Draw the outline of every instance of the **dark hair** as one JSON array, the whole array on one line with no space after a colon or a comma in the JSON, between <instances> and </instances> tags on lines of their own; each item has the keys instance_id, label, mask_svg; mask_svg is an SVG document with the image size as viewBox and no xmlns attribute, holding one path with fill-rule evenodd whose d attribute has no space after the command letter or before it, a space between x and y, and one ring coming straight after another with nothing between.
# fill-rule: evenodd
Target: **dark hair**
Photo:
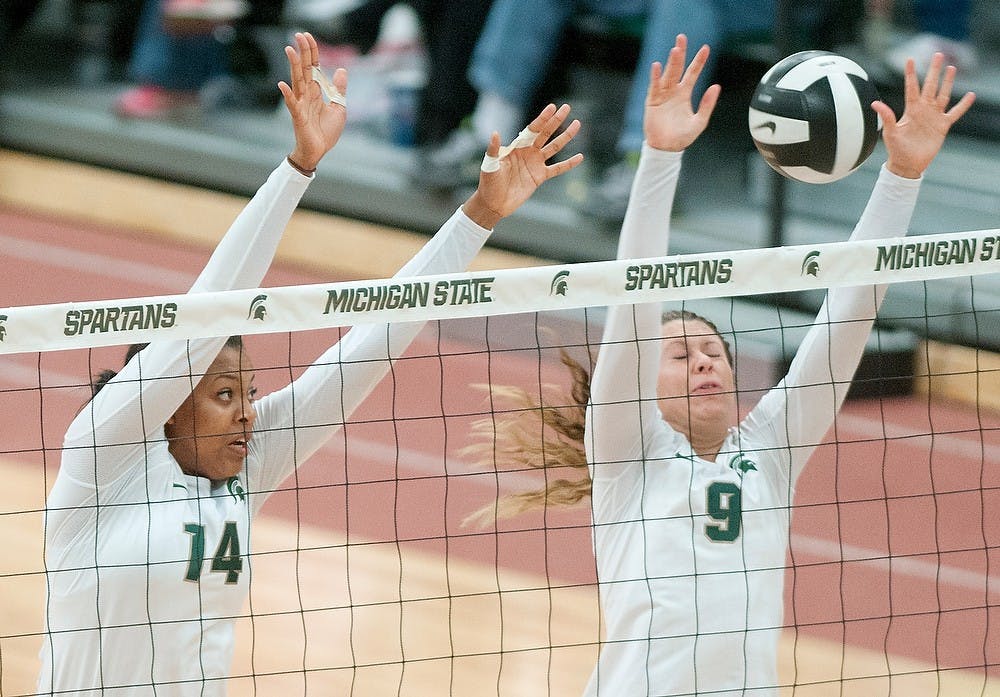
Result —
<instances>
[{"instance_id":1,"label":"dark hair","mask_svg":"<svg viewBox=\"0 0 1000 697\"><path fill-rule=\"evenodd\" d=\"M92 392L91 399L112 379L117 375L118 371L109 369L105 369L96 375L91 385ZM137 343L129 346L126 352L122 366L126 365L137 354L148 346L148 343ZM243 344L242 337L238 335L229 336L224 345L224 348L228 348L243 349Z\"/></svg>"}]
</instances>

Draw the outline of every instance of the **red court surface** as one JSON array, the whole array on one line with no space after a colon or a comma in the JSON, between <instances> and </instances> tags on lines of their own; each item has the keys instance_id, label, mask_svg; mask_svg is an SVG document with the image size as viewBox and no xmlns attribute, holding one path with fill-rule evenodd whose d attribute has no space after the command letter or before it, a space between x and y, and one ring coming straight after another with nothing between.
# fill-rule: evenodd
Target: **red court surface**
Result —
<instances>
[{"instance_id":1,"label":"red court surface","mask_svg":"<svg viewBox=\"0 0 1000 697\"><path fill-rule=\"evenodd\" d=\"M1000 414L917 396L848 402L837 424L838 442L821 447L798 484L787 580L787 622L805 631L846 644L914 658L941 668L968 668L997 677L1000 667ZM551 585L593 584L594 571L587 508L522 516L486 530L461 526L462 519L503 492L539 482L535 473L493 471L462 456L471 420L483 415L485 396L469 386L490 381L538 387L539 382L566 384L556 349L539 350L534 326L523 317L431 324L354 417L345 432L317 453L265 507L264 514L337 530L357 539L404 542L490 567L502 566L547 576ZM186 289L209 254L205 249L180 247L130 231L90 227L0 208L0 246L5 268L0 278L0 306L177 293ZM4 444L0 456L55 474L63 430L88 395L87 376L120 363L121 348L0 357ZM336 331L255 337L249 341L262 394L281 386L289 377L288 365L308 362L338 336ZM270 286L344 280L318 276L278 263L264 282ZM555 328L574 342L584 336L580 324Z\"/></svg>"}]
</instances>

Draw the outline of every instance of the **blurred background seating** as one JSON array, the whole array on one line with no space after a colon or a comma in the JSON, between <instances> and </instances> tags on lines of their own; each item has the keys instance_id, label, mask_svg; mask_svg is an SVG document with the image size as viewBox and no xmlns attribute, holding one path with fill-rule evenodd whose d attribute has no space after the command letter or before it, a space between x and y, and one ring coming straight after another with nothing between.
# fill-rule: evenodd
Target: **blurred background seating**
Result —
<instances>
[{"instance_id":1,"label":"blurred background seating","mask_svg":"<svg viewBox=\"0 0 1000 697\"><path fill-rule=\"evenodd\" d=\"M137 84L129 73L144 0L5 0L1 3L0 146L245 195L251 194L289 146L275 82L284 77L282 47L296 28L327 26L360 3L343 0L290 0L286 3L249 4L247 13L210 23L206 35L225 55L222 73L201 85L195 103L148 118L122 118L120 99ZM776 16L776 33L737 35L721 47L714 77L725 89L708 134L687 155L671 250L680 253L754 247L776 243L803 244L844 239L864 204L884 155L880 147L860 171L840 182L819 187L782 181L776 197L774 179L753 147L746 131L746 104L751 90L768 66L785 53L803 48L826 47L853 57L878 79L885 100L900 105L899 79L888 52L922 32L914 13L916 0L897 0L887 8L852 0L781 1L787 16ZM409 2L385 10L375 35L353 45L333 42L322 48L327 69L344 64L350 71L348 131L303 200L306 208L430 233L467 193L461 188L435 188L421 185L421 144L416 132L415 98L428 76L427 23ZM492 244L560 263L614 258L617 228L587 213L584 204L603 166L615 158L615 137L638 51L641 26L618 23L583 13L573 21L535 100L571 102L586 127L579 141L589 160L570 176L548 185L493 237ZM962 72L955 92L974 89L979 99L929 173L913 225L916 234L1000 226L1000 29L1000 2L974 0L967 45L975 51L975 64ZM813 12L806 32L802 9Z\"/></svg>"}]
</instances>

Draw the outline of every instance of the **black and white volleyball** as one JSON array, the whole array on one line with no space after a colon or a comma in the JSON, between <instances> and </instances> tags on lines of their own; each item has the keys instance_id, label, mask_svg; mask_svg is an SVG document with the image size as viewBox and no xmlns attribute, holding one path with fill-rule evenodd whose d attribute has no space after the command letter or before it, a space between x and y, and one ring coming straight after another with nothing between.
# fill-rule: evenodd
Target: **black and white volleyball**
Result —
<instances>
[{"instance_id":1,"label":"black and white volleyball","mask_svg":"<svg viewBox=\"0 0 1000 697\"><path fill-rule=\"evenodd\" d=\"M827 183L843 178L861 165L872 153L881 129L881 120L870 105L880 97L867 72L852 60L830 52L811 50L794 54L778 62L763 76L752 97L748 117L750 133L757 148L771 167L790 179L811 183Z\"/></svg>"}]
</instances>

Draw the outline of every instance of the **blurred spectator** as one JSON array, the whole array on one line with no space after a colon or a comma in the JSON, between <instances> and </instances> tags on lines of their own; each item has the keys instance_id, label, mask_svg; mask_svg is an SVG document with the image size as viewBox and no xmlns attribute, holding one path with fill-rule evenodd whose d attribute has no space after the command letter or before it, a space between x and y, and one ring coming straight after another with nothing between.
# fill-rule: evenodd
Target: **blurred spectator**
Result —
<instances>
[{"instance_id":1,"label":"blurred spectator","mask_svg":"<svg viewBox=\"0 0 1000 697\"><path fill-rule=\"evenodd\" d=\"M376 46L381 33L383 21L390 10L397 4L399 0L365 0L331 16L320 19L312 17L296 20L296 26L310 32L317 40L333 46L350 45L362 54L368 54Z\"/></svg>"},{"instance_id":2,"label":"blurred spectator","mask_svg":"<svg viewBox=\"0 0 1000 697\"><path fill-rule=\"evenodd\" d=\"M917 31L901 42L884 52L886 62L891 69L903 73L907 58L913 57L919 72L925 69L934 53L943 52L947 63L955 66L963 73L974 71L978 66L978 54L970 39L972 0L914 0L912 4L913 22ZM877 0L870 10L876 23L881 19L892 16L894 0Z\"/></svg>"},{"instance_id":3,"label":"blurred spectator","mask_svg":"<svg viewBox=\"0 0 1000 697\"><path fill-rule=\"evenodd\" d=\"M246 15L249 9L248 3L244 0L163 0L163 21L167 30L175 34L207 34L219 26L231 24Z\"/></svg>"},{"instance_id":4,"label":"blurred spectator","mask_svg":"<svg viewBox=\"0 0 1000 697\"><path fill-rule=\"evenodd\" d=\"M138 84L120 95L115 104L116 113L127 118L161 118L198 103L198 91L211 79L228 73L228 55L226 46L211 32L170 33L164 12L167 3L160 0L146 0L140 16L139 26L127 77Z\"/></svg>"},{"instance_id":5,"label":"blurred spectator","mask_svg":"<svg viewBox=\"0 0 1000 697\"><path fill-rule=\"evenodd\" d=\"M143 7L127 76L138 85L122 93L116 101L115 110L119 115L129 118L160 118L199 107L270 107L276 103L278 96L269 72L269 65L253 33L261 26L279 27L284 2L245 2L241 0L146 0Z\"/></svg>"},{"instance_id":6,"label":"blurred spectator","mask_svg":"<svg viewBox=\"0 0 1000 697\"><path fill-rule=\"evenodd\" d=\"M617 144L617 161L608 167L587 196L586 212L615 221L623 216L643 137L642 117L650 64L655 61L665 62L677 33L686 33L692 51L707 43L717 50L734 33L769 32L775 16L776 0L495 0L470 63L470 80L479 93L470 131L457 130L439 150L430 154L423 176L442 184L462 185L461 178L475 175L471 165L480 158L492 128L500 131L503 142L509 142L523 125L527 108L534 103L537 90L555 58L560 39L575 16L585 12L617 20L638 20L643 27L640 53L628 97L623 107L624 117ZM707 85L715 60L708 65L694 94L697 101Z\"/></svg>"},{"instance_id":7,"label":"blurred spectator","mask_svg":"<svg viewBox=\"0 0 1000 697\"><path fill-rule=\"evenodd\" d=\"M484 22L492 0L409 0L404 3L413 9L419 21L427 57L427 76L416 102L413 141L423 151L440 144L471 112L476 100L476 94L467 77L469 59ZM384 17L398 0L367 0L349 10L324 20L300 21L298 25L309 31L319 40L332 45L351 45L362 54L370 53L378 41ZM480 157L485 150L485 142Z\"/></svg>"}]
</instances>

